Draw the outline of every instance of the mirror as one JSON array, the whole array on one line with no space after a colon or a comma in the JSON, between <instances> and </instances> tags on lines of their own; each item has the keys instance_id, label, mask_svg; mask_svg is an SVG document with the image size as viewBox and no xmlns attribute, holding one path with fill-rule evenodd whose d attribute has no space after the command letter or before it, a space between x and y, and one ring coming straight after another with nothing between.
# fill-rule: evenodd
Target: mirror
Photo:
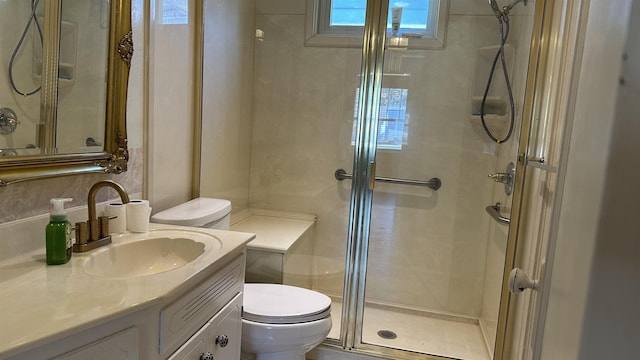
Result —
<instances>
[{"instance_id":1,"label":"mirror","mask_svg":"<svg viewBox=\"0 0 640 360\"><path fill-rule=\"evenodd\" d=\"M133 52L131 25L131 0L16 0L0 0L0 124L0 186L31 179L89 172L116 173L126 171L128 156L126 130L126 98L130 63Z\"/></svg>"}]
</instances>

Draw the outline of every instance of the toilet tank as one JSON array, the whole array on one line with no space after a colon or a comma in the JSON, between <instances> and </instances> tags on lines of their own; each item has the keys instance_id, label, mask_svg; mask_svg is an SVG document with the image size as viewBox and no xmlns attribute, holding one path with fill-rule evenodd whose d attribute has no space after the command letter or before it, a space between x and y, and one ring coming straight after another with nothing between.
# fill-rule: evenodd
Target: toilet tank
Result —
<instances>
[{"instance_id":1,"label":"toilet tank","mask_svg":"<svg viewBox=\"0 0 640 360\"><path fill-rule=\"evenodd\" d=\"M155 223L196 227L201 227L225 230L229 230L230 222L231 202L227 200L208 198L197 198L165 210L156 214L151 217L151 221Z\"/></svg>"}]
</instances>

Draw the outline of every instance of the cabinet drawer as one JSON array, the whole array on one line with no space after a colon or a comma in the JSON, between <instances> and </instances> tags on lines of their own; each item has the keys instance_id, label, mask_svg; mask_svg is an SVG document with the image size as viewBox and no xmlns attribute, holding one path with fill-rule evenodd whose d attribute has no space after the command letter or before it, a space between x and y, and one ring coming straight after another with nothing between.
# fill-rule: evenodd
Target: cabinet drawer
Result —
<instances>
[{"instance_id":1,"label":"cabinet drawer","mask_svg":"<svg viewBox=\"0 0 640 360\"><path fill-rule=\"evenodd\" d=\"M236 360L240 358L241 344L241 331L242 325L241 321L242 297L238 295L216 315L201 328L198 332L173 354L167 360L200 360L208 357L218 360Z\"/></svg>"}]
</instances>

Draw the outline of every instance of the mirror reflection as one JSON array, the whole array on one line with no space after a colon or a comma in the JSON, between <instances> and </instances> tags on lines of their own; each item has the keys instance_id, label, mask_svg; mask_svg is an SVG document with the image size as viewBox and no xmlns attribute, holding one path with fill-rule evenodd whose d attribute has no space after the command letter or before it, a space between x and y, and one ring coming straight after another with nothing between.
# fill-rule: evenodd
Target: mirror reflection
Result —
<instances>
[{"instance_id":1,"label":"mirror reflection","mask_svg":"<svg viewBox=\"0 0 640 360\"><path fill-rule=\"evenodd\" d=\"M0 156L31 155L50 153L64 154L100 152L104 150L109 28L109 0L66 0L62 2L62 10L58 19L46 19L45 0L6 0L0 2L0 55L2 70L0 74ZM60 27L57 120L55 131L55 143L52 149L43 149L44 126L41 114L42 77L43 61L43 41L47 38L45 20L58 21Z\"/></svg>"}]
</instances>

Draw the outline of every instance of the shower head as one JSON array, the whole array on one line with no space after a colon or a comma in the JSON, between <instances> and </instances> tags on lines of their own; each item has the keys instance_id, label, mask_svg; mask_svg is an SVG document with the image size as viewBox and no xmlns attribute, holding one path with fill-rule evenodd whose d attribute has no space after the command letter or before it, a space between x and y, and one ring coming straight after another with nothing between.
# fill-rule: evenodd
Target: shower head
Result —
<instances>
[{"instance_id":1,"label":"shower head","mask_svg":"<svg viewBox=\"0 0 640 360\"><path fill-rule=\"evenodd\" d=\"M496 17L500 18L503 15L498 4L496 0L489 0L489 3L496 16Z\"/></svg>"}]
</instances>

